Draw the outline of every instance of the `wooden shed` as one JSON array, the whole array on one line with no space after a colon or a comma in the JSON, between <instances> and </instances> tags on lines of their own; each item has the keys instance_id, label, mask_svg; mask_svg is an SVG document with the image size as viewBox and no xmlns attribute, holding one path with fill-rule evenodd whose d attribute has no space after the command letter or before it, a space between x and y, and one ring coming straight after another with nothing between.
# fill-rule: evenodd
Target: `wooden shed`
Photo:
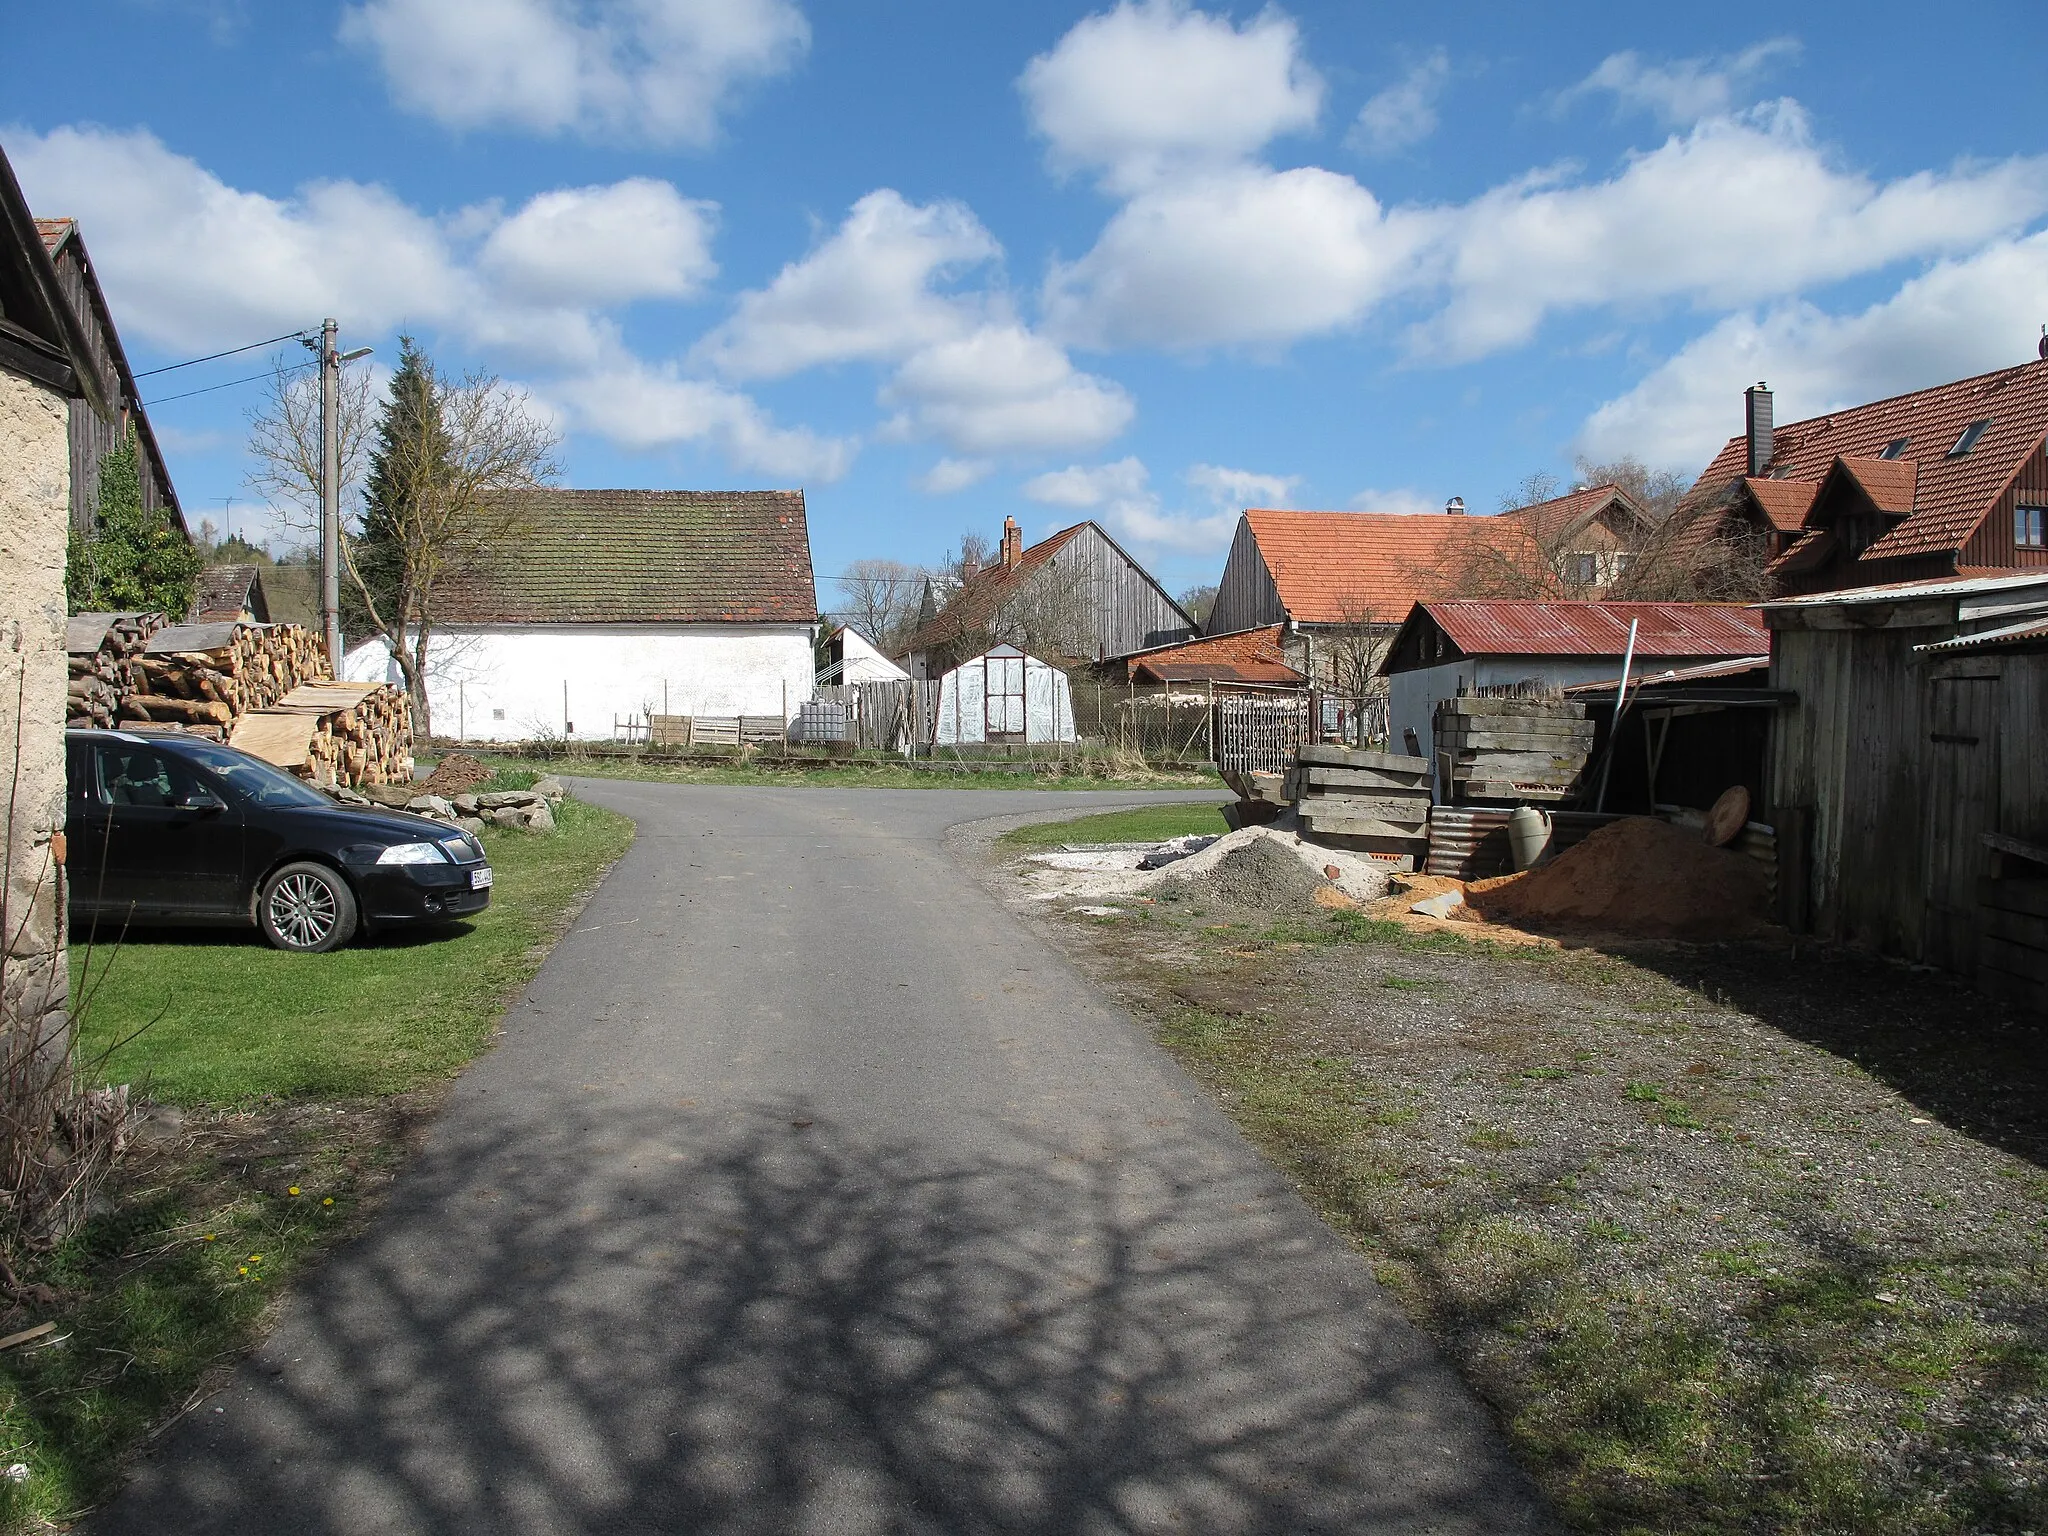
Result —
<instances>
[{"instance_id":1,"label":"wooden shed","mask_svg":"<svg viewBox=\"0 0 2048 1536\"><path fill-rule=\"evenodd\" d=\"M1797 698L1779 717L1770 795L1778 828L1783 914L1790 928L1987 980L1996 991L2015 966L2033 968L2035 981L2048 982L2048 904L1995 916L2007 895L2025 905L2017 888L1993 890L1994 882L2048 878L2048 866L2026 859L2025 850L2048 854L2048 576L2026 575L1892 585L1785 600L1764 608L1773 633L1772 685Z\"/></svg>"}]
</instances>

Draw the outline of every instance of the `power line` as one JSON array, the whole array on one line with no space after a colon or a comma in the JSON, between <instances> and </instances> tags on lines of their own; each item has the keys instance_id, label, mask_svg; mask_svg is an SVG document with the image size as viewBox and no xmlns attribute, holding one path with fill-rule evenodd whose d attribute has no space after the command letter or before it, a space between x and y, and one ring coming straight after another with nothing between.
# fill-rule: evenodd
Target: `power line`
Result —
<instances>
[{"instance_id":1,"label":"power line","mask_svg":"<svg viewBox=\"0 0 2048 1536\"><path fill-rule=\"evenodd\" d=\"M308 333L303 330L281 336L193 359L144 371L133 376L138 379L184 368L272 345L286 340L303 339Z\"/></svg>"},{"instance_id":2,"label":"power line","mask_svg":"<svg viewBox=\"0 0 2048 1536\"><path fill-rule=\"evenodd\" d=\"M261 375L254 375L212 386L144 402L145 407L158 405L273 377L272 372ZM293 373L318 366L318 360L314 359L277 370L280 373Z\"/></svg>"}]
</instances>

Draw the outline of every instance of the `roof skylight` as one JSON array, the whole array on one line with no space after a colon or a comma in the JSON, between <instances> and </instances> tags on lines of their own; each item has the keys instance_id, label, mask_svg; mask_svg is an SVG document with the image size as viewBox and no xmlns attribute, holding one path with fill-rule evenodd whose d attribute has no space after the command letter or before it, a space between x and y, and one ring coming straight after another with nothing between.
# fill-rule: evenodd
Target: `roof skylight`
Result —
<instances>
[{"instance_id":1,"label":"roof skylight","mask_svg":"<svg viewBox=\"0 0 2048 1536\"><path fill-rule=\"evenodd\" d=\"M1910 443L1910 438L1901 437L1893 440L1887 444L1878 457L1883 460L1896 460L1902 457Z\"/></svg>"},{"instance_id":2,"label":"roof skylight","mask_svg":"<svg viewBox=\"0 0 2048 1536\"><path fill-rule=\"evenodd\" d=\"M1947 454L1948 458L1957 458L1965 455L1972 450L1990 423L1991 418L1984 418L1972 422L1965 428Z\"/></svg>"}]
</instances>

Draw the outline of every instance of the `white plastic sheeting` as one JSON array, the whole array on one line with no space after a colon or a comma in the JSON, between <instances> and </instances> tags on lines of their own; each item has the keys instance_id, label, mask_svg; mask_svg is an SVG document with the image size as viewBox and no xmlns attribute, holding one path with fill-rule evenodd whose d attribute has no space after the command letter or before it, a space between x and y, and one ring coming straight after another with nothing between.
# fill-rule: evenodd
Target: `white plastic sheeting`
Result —
<instances>
[{"instance_id":1,"label":"white plastic sheeting","mask_svg":"<svg viewBox=\"0 0 2048 1536\"><path fill-rule=\"evenodd\" d=\"M953 669L941 677L934 736L937 745L1022 744L1069 742L1076 739L1070 683L1063 672L1011 646L1002 645Z\"/></svg>"}]
</instances>

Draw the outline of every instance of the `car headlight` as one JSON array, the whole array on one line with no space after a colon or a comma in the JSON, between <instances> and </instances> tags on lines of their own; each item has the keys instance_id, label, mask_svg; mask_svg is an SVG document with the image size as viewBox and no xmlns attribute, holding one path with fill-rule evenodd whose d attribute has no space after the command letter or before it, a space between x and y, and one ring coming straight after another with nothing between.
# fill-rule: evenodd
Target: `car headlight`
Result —
<instances>
[{"instance_id":1,"label":"car headlight","mask_svg":"<svg viewBox=\"0 0 2048 1536\"><path fill-rule=\"evenodd\" d=\"M446 856L436 843L422 841L389 846L381 851L376 862L380 865L405 865L438 864L447 861Z\"/></svg>"}]
</instances>

